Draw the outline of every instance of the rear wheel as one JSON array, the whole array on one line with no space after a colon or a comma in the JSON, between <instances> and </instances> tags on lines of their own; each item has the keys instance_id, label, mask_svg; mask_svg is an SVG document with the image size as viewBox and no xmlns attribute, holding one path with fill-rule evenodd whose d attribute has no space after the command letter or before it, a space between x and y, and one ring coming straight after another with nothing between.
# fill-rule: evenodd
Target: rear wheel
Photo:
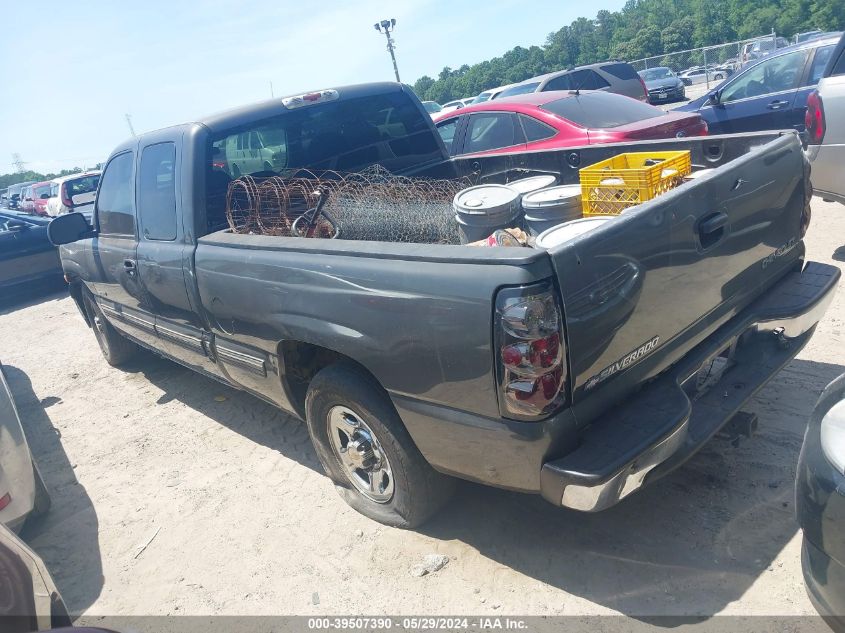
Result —
<instances>
[{"instance_id":1,"label":"rear wheel","mask_svg":"<svg viewBox=\"0 0 845 633\"><path fill-rule=\"evenodd\" d=\"M86 295L85 302L92 322L94 334L102 353L109 365L116 367L121 367L131 360L137 355L139 348L134 343L123 336L107 321L94 300Z\"/></svg>"},{"instance_id":2,"label":"rear wheel","mask_svg":"<svg viewBox=\"0 0 845 633\"><path fill-rule=\"evenodd\" d=\"M366 373L355 367L339 364L322 369L311 381L306 398L306 420L315 449L327 475L333 480L340 495L351 507L368 517L391 526L412 528L421 524L438 510L448 499L453 487L453 480L435 471L425 460L413 442L384 390Z\"/></svg>"},{"instance_id":3,"label":"rear wheel","mask_svg":"<svg viewBox=\"0 0 845 633\"><path fill-rule=\"evenodd\" d=\"M714 77L715 80L719 81L724 79L724 77L720 72L718 75L717 73Z\"/></svg>"}]
</instances>

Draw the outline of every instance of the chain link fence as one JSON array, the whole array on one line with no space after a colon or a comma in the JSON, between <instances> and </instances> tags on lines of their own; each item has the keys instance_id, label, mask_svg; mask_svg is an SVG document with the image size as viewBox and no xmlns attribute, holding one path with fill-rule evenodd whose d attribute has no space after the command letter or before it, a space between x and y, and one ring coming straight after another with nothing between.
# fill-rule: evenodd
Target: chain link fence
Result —
<instances>
[{"instance_id":1,"label":"chain link fence","mask_svg":"<svg viewBox=\"0 0 845 633\"><path fill-rule=\"evenodd\" d=\"M669 68L680 77L686 86L686 97L693 99L705 93L739 70L744 65L788 44L785 39L773 33L749 39L705 47L680 51L635 60L628 62L639 72L660 67Z\"/></svg>"}]
</instances>

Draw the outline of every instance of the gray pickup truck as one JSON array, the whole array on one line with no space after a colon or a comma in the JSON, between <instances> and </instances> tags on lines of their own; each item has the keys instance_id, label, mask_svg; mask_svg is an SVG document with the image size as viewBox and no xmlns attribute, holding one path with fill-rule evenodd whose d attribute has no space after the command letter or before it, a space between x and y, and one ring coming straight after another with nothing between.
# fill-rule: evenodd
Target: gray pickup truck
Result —
<instances>
[{"instance_id":1,"label":"gray pickup truck","mask_svg":"<svg viewBox=\"0 0 845 633\"><path fill-rule=\"evenodd\" d=\"M127 363L141 346L261 398L306 421L319 459L343 498L358 511L385 524L407 527L419 525L446 501L454 477L542 496L555 505L591 512L602 510L675 469L732 420L742 405L794 356L809 339L835 292L839 269L805 260L803 237L810 219L809 167L796 133L762 133L450 158L420 100L400 84L368 84L275 100L138 136L119 146L108 160L99 185L92 227L78 213L59 217L50 224L51 239L58 245L70 291L110 365ZM578 183L579 169L624 151L690 150L693 164L711 170L577 238L548 249L290 237L238 233L228 229L221 198L234 178L306 168L354 172L376 163L395 174L501 183L525 176L554 173L561 183Z\"/></svg>"}]
</instances>

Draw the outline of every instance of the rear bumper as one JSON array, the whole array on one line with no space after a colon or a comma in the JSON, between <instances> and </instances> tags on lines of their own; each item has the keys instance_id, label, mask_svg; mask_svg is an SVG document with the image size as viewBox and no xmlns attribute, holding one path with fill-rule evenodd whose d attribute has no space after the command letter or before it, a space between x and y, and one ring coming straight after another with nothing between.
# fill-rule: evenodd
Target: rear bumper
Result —
<instances>
[{"instance_id":1,"label":"rear bumper","mask_svg":"<svg viewBox=\"0 0 845 633\"><path fill-rule=\"evenodd\" d=\"M800 351L809 339L833 297L840 274L838 267L809 262L801 272L790 273L764 295L694 349L679 363L589 427L581 437L577 448L560 458L543 464L540 475L541 495L553 504L590 512L606 509L640 488L656 480L681 465L725 425L754 394ZM688 385L702 366L732 345L736 345L732 366L709 391L691 398Z\"/></svg>"}]
</instances>

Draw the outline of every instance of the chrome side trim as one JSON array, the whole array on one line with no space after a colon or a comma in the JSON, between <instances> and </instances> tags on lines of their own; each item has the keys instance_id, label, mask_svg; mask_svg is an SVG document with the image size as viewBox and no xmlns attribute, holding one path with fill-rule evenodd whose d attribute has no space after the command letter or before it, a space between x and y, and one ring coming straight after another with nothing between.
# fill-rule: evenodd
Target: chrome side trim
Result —
<instances>
[{"instance_id":1,"label":"chrome side trim","mask_svg":"<svg viewBox=\"0 0 845 633\"><path fill-rule=\"evenodd\" d=\"M199 349L202 349L202 340L200 337L194 336L165 327L159 324L156 324L156 329L159 334L178 343Z\"/></svg>"},{"instance_id":2,"label":"chrome side trim","mask_svg":"<svg viewBox=\"0 0 845 633\"><path fill-rule=\"evenodd\" d=\"M267 376L266 363L265 359L251 355L229 348L222 346L218 343L215 347L218 358L224 362L241 367L262 376Z\"/></svg>"}]
</instances>

